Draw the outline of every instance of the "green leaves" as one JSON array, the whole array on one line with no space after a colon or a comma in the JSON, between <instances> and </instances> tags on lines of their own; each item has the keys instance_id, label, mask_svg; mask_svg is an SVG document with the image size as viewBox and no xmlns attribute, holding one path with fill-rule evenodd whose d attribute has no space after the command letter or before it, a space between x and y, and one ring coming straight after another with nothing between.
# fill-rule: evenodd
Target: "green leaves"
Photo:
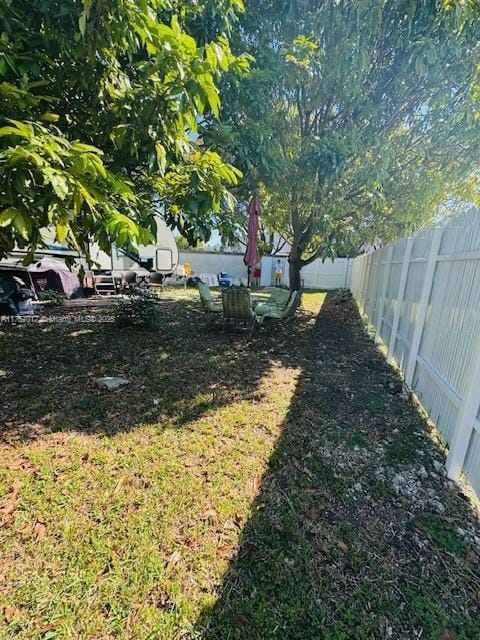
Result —
<instances>
[{"instance_id":1,"label":"green leaves","mask_svg":"<svg viewBox=\"0 0 480 640\"><path fill-rule=\"evenodd\" d=\"M40 121L45 122L49 122L53 123L59 121L60 117L58 114L50 112L46 112L39 117Z\"/></svg>"},{"instance_id":2,"label":"green leaves","mask_svg":"<svg viewBox=\"0 0 480 640\"><path fill-rule=\"evenodd\" d=\"M313 60L315 54L319 48L318 43L314 41L314 40L303 35L301 35L293 39L292 46L286 51L286 60L291 63L299 67L308 68Z\"/></svg>"},{"instance_id":3,"label":"green leaves","mask_svg":"<svg viewBox=\"0 0 480 640\"><path fill-rule=\"evenodd\" d=\"M60 223L60 222L55 225L56 231L56 237L59 243L63 243L65 240L69 231L69 227L68 224Z\"/></svg>"},{"instance_id":4,"label":"green leaves","mask_svg":"<svg viewBox=\"0 0 480 640\"><path fill-rule=\"evenodd\" d=\"M156 143L155 147L158 166L159 172L163 176L165 172L167 164L166 151L164 146L160 143Z\"/></svg>"},{"instance_id":5,"label":"green leaves","mask_svg":"<svg viewBox=\"0 0 480 640\"><path fill-rule=\"evenodd\" d=\"M309 0L270 0L260 3L250 3L235 41L235 50L246 51L255 58L250 75L233 81L230 73L222 98L221 120L229 127L230 160L245 172L241 195L247 200L253 189L262 186L264 206L263 222L294 245L294 254L330 256L379 235L384 241L402 235L433 219L438 205L452 194L473 194L466 184L480 152L478 122L480 87L477 64L480 35L480 12L476 3L450 1L442 3L390 3L379 0L328 1L313 3ZM206 131L205 140L222 145L226 139L217 137L218 127Z\"/></svg>"},{"instance_id":6,"label":"green leaves","mask_svg":"<svg viewBox=\"0 0 480 640\"><path fill-rule=\"evenodd\" d=\"M82 36L85 36L87 21L89 18L93 0L83 0L82 5L83 3L83 9L80 15L78 22L79 30Z\"/></svg>"},{"instance_id":7,"label":"green leaves","mask_svg":"<svg viewBox=\"0 0 480 640\"><path fill-rule=\"evenodd\" d=\"M165 205L175 208L169 219L175 225L180 218L176 213L179 204L187 206L189 225L209 226L209 215L232 200L225 187L238 181L238 174L218 157L214 160L196 134L200 121L204 127L220 114L220 99L217 85L220 75L232 70L236 75L248 71L248 58L232 55L227 35L244 3L239 0L210 0L200 3L195 0L155 0L94 2L90 0L63 0L57 4L47 0L33 3L7 3L0 13L0 182L0 206L20 211L22 217L5 217L0 238L0 256L11 249L15 240L31 246L41 245L41 230L53 224L59 242L82 245L96 237L105 249L114 241L131 244L149 236L152 216L160 197ZM20 226L24 218L31 220L30 227Z\"/></svg>"},{"instance_id":8,"label":"green leaves","mask_svg":"<svg viewBox=\"0 0 480 640\"><path fill-rule=\"evenodd\" d=\"M6 126L0 127L0 137L9 136L14 136L24 138L28 140L32 137L33 133L33 129L29 125L12 119L7 119L11 124L10 126Z\"/></svg>"},{"instance_id":9,"label":"green leaves","mask_svg":"<svg viewBox=\"0 0 480 640\"><path fill-rule=\"evenodd\" d=\"M15 199L15 206L6 206L1 215L1 225L8 232L0 238L0 251L11 251L13 240L23 246L27 243L41 243L40 230L52 225L56 228L56 239L61 243L67 242L75 247L86 242L90 233L95 234L99 225L105 224L109 237L123 241L135 241L139 233L137 223L133 221L111 224L111 220L126 215L120 212L136 203L136 198L129 182L110 173L102 163L100 151L94 147L77 141L69 142L60 133L37 123L12 121L12 126L8 125L0 129L0 136L16 136L19 144L4 148L0 155L0 174L5 188L0 197L0 202L4 204Z\"/></svg>"},{"instance_id":10,"label":"green leaves","mask_svg":"<svg viewBox=\"0 0 480 640\"><path fill-rule=\"evenodd\" d=\"M0 212L0 227L6 227L12 225L14 220L17 215L21 215L21 212L17 209L13 207L9 207Z\"/></svg>"},{"instance_id":11,"label":"green leaves","mask_svg":"<svg viewBox=\"0 0 480 640\"><path fill-rule=\"evenodd\" d=\"M203 154L199 152L192 155L188 163L166 173L165 178L155 180L155 185L165 209L165 216L167 223L178 228L181 232L192 244L209 239L212 225L219 226L219 221L215 214L221 215L223 220L233 211L234 199L227 187L237 185L242 175L240 171L232 166L224 163L218 154L208 151ZM232 217L231 225L235 224Z\"/></svg>"},{"instance_id":12,"label":"green leaves","mask_svg":"<svg viewBox=\"0 0 480 640\"><path fill-rule=\"evenodd\" d=\"M31 222L27 215L18 209L13 207L9 207L0 212L0 227L8 228L10 227L13 236L24 240L28 240L29 234L31 231Z\"/></svg>"},{"instance_id":13,"label":"green leaves","mask_svg":"<svg viewBox=\"0 0 480 640\"><path fill-rule=\"evenodd\" d=\"M69 192L69 184L66 178L61 173L50 168L43 169L44 180L45 180L44 184L49 184L52 186L53 190L57 197L61 200L65 200Z\"/></svg>"},{"instance_id":14,"label":"green leaves","mask_svg":"<svg viewBox=\"0 0 480 640\"><path fill-rule=\"evenodd\" d=\"M138 231L136 223L126 215L116 210L110 209L107 223L109 232L113 238L117 241L120 246L130 244L135 250L138 245Z\"/></svg>"}]
</instances>

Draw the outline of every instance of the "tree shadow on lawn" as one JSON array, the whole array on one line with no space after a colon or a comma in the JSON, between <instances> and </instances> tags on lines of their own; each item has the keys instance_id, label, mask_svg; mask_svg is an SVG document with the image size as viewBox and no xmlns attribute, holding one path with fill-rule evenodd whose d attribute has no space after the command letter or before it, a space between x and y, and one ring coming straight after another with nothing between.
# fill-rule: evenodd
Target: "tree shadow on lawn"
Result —
<instances>
[{"instance_id":1,"label":"tree shadow on lawn","mask_svg":"<svg viewBox=\"0 0 480 640\"><path fill-rule=\"evenodd\" d=\"M253 339L243 330L225 332L220 318L200 312L197 301L178 300L171 303L162 303L160 325L157 329L121 328L114 324L85 323L49 324L8 328L0 333L0 441L12 443L35 438L47 432L75 430L87 433L111 436L143 424L157 424L161 427L182 427L214 410L241 400L261 400L259 382L268 371L273 360L281 357L291 342L292 330L284 328L274 331L263 330ZM128 386L114 392L102 391L92 381L98 376L124 376L130 381ZM295 343L299 344L308 337L308 317L304 316L295 323ZM108 315L108 310L102 309L97 315ZM77 310L72 311L73 316L81 313ZM90 309L86 313L91 315L95 312Z\"/></svg>"},{"instance_id":2,"label":"tree shadow on lawn","mask_svg":"<svg viewBox=\"0 0 480 640\"><path fill-rule=\"evenodd\" d=\"M349 301L343 304L330 297L322 308L309 340L310 348L291 408L246 526L219 591L219 598L214 607L203 612L195 628L202 640L339 640L381 638L480 639L480 590L479 549L457 532L457 527L480 536L478 516L458 487L437 473L433 462L443 461L443 456L419 414L403 395L401 382L365 333L357 311Z\"/></svg>"},{"instance_id":3,"label":"tree shadow on lawn","mask_svg":"<svg viewBox=\"0 0 480 640\"><path fill-rule=\"evenodd\" d=\"M330 295L314 325L312 315L302 314L292 327L276 326L252 339L242 334L224 333L220 320L197 312L198 304L185 301L162 305L163 319L158 330L119 329L110 325L49 325L8 330L0 336L3 439L12 442L51 431L72 430L109 436L146 424L187 429L191 422L216 410L245 400L245 409L262 400L262 381L275 365L302 371L290 410L237 551L224 580L217 605L200 616L194 632L205 640L242 638L250 640L385 638L440 638L440 628L456 630L459 638L480 638L480 583L478 550L457 533L457 526L480 535L473 511L451 483L436 475L433 462L443 459L416 411L401 395L402 385L365 333L355 307ZM96 389L91 379L101 375L126 375L131 385L112 394Z\"/></svg>"}]
</instances>

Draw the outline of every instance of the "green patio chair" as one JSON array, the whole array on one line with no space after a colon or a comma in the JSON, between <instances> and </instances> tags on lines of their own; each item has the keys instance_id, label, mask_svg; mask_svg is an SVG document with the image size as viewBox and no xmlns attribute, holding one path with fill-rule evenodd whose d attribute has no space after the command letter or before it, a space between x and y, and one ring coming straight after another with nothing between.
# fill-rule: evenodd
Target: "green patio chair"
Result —
<instances>
[{"instance_id":1,"label":"green patio chair","mask_svg":"<svg viewBox=\"0 0 480 640\"><path fill-rule=\"evenodd\" d=\"M200 298L203 307L207 312L214 313L222 313L222 301L218 299L216 300L212 297L209 286L205 283L199 282L198 287Z\"/></svg>"},{"instance_id":2,"label":"green patio chair","mask_svg":"<svg viewBox=\"0 0 480 640\"><path fill-rule=\"evenodd\" d=\"M286 320L294 316L301 302L301 291L298 290L291 293L287 304L282 308L277 305L265 303L260 303L255 309L255 320L257 324L261 325L267 317L268 318L279 320Z\"/></svg>"},{"instance_id":3,"label":"green patio chair","mask_svg":"<svg viewBox=\"0 0 480 640\"><path fill-rule=\"evenodd\" d=\"M278 288L274 288L270 293L269 297L263 300L257 302L254 308L256 314L258 309L258 315L262 315L269 312L272 307L276 309L283 310L287 305L291 296L291 291L288 289Z\"/></svg>"},{"instance_id":4,"label":"green patio chair","mask_svg":"<svg viewBox=\"0 0 480 640\"><path fill-rule=\"evenodd\" d=\"M266 302L272 304L280 306L284 308L288 303L290 299L291 293L290 289L284 288L276 287L271 290L269 297Z\"/></svg>"},{"instance_id":5,"label":"green patio chair","mask_svg":"<svg viewBox=\"0 0 480 640\"><path fill-rule=\"evenodd\" d=\"M253 327L254 320L255 318L251 303L250 289L249 288L232 286L222 292L223 315L227 324L230 320L234 322L243 322L245 326Z\"/></svg>"}]
</instances>

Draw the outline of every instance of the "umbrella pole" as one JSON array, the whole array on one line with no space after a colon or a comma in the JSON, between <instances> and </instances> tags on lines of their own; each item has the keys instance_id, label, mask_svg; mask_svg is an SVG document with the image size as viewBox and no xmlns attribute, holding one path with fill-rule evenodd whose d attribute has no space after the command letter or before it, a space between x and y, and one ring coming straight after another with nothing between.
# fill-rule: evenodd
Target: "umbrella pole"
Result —
<instances>
[{"instance_id":1,"label":"umbrella pole","mask_svg":"<svg viewBox=\"0 0 480 640\"><path fill-rule=\"evenodd\" d=\"M249 266L247 270L247 288L250 288L251 284L251 267Z\"/></svg>"}]
</instances>

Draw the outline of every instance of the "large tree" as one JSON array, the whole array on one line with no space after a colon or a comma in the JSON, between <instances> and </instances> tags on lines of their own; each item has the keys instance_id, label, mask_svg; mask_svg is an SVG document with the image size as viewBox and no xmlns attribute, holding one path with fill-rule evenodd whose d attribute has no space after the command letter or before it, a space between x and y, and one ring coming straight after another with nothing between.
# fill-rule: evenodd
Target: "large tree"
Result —
<instances>
[{"instance_id":1,"label":"large tree","mask_svg":"<svg viewBox=\"0 0 480 640\"><path fill-rule=\"evenodd\" d=\"M55 226L58 240L83 249L89 239L96 239L106 249L113 240L121 244L147 241L154 225L152 211L160 209L170 225L177 228L191 241L208 237L214 215L227 231L228 216L221 214L232 203L228 187L237 183L240 173L227 164L198 137L198 125L203 119L217 117L219 109L218 77L227 70L237 76L248 68L247 58L233 56L227 38L243 0L139 0L3 0L0 4L0 258L17 244L31 252L42 243L41 230L48 226Z\"/></svg>"},{"instance_id":2,"label":"large tree","mask_svg":"<svg viewBox=\"0 0 480 640\"><path fill-rule=\"evenodd\" d=\"M437 204L450 194L465 192L467 177L478 157L480 138L478 124L478 96L475 91L478 69L480 11L478 3L428 0L403 0L395 3L382 0L266 0L260 3L249 0L234 45L255 57L251 73L242 80L229 78L225 82L222 113L223 125L209 129L210 140L230 145L231 158L245 173L244 189L249 190L261 185L269 195L264 217L268 225L286 237L292 245L289 261L291 287L299 287L301 268L318 257L332 257L350 249L359 240L378 234L386 241L413 230L433 217Z\"/></svg>"}]
</instances>

